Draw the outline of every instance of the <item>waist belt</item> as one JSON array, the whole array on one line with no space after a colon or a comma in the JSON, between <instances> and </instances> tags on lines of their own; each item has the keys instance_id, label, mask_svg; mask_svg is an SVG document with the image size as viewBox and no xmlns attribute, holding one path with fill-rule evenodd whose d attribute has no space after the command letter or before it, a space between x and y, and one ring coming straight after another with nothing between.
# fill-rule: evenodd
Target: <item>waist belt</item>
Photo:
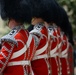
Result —
<instances>
[{"instance_id":1,"label":"waist belt","mask_svg":"<svg viewBox=\"0 0 76 75\"><path fill-rule=\"evenodd\" d=\"M67 52L66 54L62 55L61 58L67 58L68 56Z\"/></svg>"},{"instance_id":2,"label":"waist belt","mask_svg":"<svg viewBox=\"0 0 76 75\"><path fill-rule=\"evenodd\" d=\"M10 62L9 61L8 66L13 66L22 65L26 66L24 65L30 65L30 61L13 61L15 62Z\"/></svg>"},{"instance_id":3,"label":"waist belt","mask_svg":"<svg viewBox=\"0 0 76 75\"><path fill-rule=\"evenodd\" d=\"M35 60L44 58L48 58L48 55L46 54L42 55L36 56L32 59Z\"/></svg>"},{"instance_id":4,"label":"waist belt","mask_svg":"<svg viewBox=\"0 0 76 75\"><path fill-rule=\"evenodd\" d=\"M57 53L50 55L50 57L57 57L58 55L58 53Z\"/></svg>"}]
</instances>

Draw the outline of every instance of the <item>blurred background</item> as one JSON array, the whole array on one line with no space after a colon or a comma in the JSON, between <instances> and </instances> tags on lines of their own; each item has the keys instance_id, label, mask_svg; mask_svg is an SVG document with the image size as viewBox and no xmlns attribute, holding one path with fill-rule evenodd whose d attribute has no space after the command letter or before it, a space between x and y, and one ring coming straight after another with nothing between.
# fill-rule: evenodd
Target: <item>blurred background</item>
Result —
<instances>
[{"instance_id":1,"label":"blurred background","mask_svg":"<svg viewBox=\"0 0 76 75\"><path fill-rule=\"evenodd\" d=\"M76 0L57 0L58 3L64 8L68 15L69 19L70 22L72 26L73 34L74 44L75 44L73 48L74 48L73 54L74 56L74 67L76 67ZM1 16L0 19L0 38L4 35L8 33L10 30L7 25L7 22L2 21ZM75 75L76 75L76 68L74 68ZM29 26L27 25L25 28L27 28ZM1 14L1 10L0 12ZM1 7L1 6L0 5L0 7Z\"/></svg>"}]
</instances>

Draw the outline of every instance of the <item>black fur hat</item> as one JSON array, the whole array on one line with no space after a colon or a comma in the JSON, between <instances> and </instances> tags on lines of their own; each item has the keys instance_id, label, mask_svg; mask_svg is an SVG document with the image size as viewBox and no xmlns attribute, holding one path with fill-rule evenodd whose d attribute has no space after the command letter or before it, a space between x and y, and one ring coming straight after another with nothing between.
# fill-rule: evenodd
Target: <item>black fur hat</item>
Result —
<instances>
[{"instance_id":1,"label":"black fur hat","mask_svg":"<svg viewBox=\"0 0 76 75\"><path fill-rule=\"evenodd\" d=\"M44 10L44 5L43 1L45 0L29 0L30 6L32 9L32 17L42 18L41 17L41 16L45 9Z\"/></svg>"},{"instance_id":2,"label":"black fur hat","mask_svg":"<svg viewBox=\"0 0 76 75\"><path fill-rule=\"evenodd\" d=\"M58 12L59 7L55 4L54 0L28 0L30 1L33 12L33 17L40 17L41 18L47 22L49 22L49 23L53 21L54 22L56 22L59 17L58 18L59 15L58 14L59 10Z\"/></svg>"},{"instance_id":3,"label":"black fur hat","mask_svg":"<svg viewBox=\"0 0 76 75\"><path fill-rule=\"evenodd\" d=\"M55 3L55 0L45 0L44 2L46 3L46 12L44 13L42 17L43 17L45 21L49 23L53 22L56 23L58 25L57 22L58 24L58 22L60 19L60 8L59 10L60 6ZM46 1L47 2L45 2L45 1Z\"/></svg>"},{"instance_id":4,"label":"black fur hat","mask_svg":"<svg viewBox=\"0 0 76 75\"><path fill-rule=\"evenodd\" d=\"M1 0L1 16L3 20L10 19L14 19L19 22L23 22L21 23L26 22L28 23L31 22L31 10L29 6L27 1L25 0Z\"/></svg>"},{"instance_id":5,"label":"black fur hat","mask_svg":"<svg viewBox=\"0 0 76 75\"><path fill-rule=\"evenodd\" d=\"M72 26L70 22L69 21L68 15L67 15L66 11L62 8L60 8L61 14L60 19L61 23L60 21L59 26L63 32L67 35L68 38L70 43L73 45L74 45L73 38ZM58 20L58 22L59 22L59 21Z\"/></svg>"}]
</instances>

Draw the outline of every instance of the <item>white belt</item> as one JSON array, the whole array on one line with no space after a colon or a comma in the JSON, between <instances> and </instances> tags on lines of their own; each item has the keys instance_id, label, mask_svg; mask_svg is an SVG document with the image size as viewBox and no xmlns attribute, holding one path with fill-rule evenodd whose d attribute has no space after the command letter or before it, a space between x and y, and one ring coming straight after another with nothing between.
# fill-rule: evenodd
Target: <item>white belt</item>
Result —
<instances>
[{"instance_id":1,"label":"white belt","mask_svg":"<svg viewBox=\"0 0 76 75\"><path fill-rule=\"evenodd\" d=\"M42 55L36 56L32 59L35 60L44 58L48 58L48 55L46 54Z\"/></svg>"},{"instance_id":2,"label":"white belt","mask_svg":"<svg viewBox=\"0 0 76 75\"><path fill-rule=\"evenodd\" d=\"M22 65L26 66L24 65L30 65L30 61L13 61L15 62L10 62L9 61L8 66L13 66Z\"/></svg>"},{"instance_id":3,"label":"white belt","mask_svg":"<svg viewBox=\"0 0 76 75\"><path fill-rule=\"evenodd\" d=\"M45 52L48 47L48 42L47 42L44 47L41 48L36 51L35 56L36 56L44 52Z\"/></svg>"},{"instance_id":4,"label":"white belt","mask_svg":"<svg viewBox=\"0 0 76 75\"><path fill-rule=\"evenodd\" d=\"M63 55L62 54L61 58L67 58L68 54L67 53Z\"/></svg>"},{"instance_id":5,"label":"white belt","mask_svg":"<svg viewBox=\"0 0 76 75\"><path fill-rule=\"evenodd\" d=\"M56 54L58 47L57 49L57 45L54 49L50 50L50 55Z\"/></svg>"},{"instance_id":6,"label":"white belt","mask_svg":"<svg viewBox=\"0 0 76 75\"><path fill-rule=\"evenodd\" d=\"M12 59L16 58L20 56L26 52L26 51L29 47L31 43L32 39L32 35L30 34L27 42L25 46L20 50L16 52L14 52L11 58ZM26 45L27 45L27 46L26 47Z\"/></svg>"},{"instance_id":7,"label":"white belt","mask_svg":"<svg viewBox=\"0 0 76 75\"><path fill-rule=\"evenodd\" d=\"M57 53L50 55L50 57L54 57L58 56L58 53Z\"/></svg>"}]
</instances>

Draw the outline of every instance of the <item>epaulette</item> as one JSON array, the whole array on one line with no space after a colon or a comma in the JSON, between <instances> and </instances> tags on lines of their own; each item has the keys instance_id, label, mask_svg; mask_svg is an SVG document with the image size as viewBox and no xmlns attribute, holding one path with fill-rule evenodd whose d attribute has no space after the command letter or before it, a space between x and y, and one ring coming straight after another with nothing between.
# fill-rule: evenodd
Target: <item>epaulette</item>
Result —
<instances>
[{"instance_id":1,"label":"epaulette","mask_svg":"<svg viewBox=\"0 0 76 75\"><path fill-rule=\"evenodd\" d=\"M29 32L31 33L29 34L32 34L35 39L35 43L37 47L38 46L40 39L44 37L43 36L41 32L42 29L44 25L42 24L39 24L35 25L33 30ZM41 37L40 38L39 40L37 36ZM36 36L35 37L35 35L36 35Z\"/></svg>"},{"instance_id":2,"label":"epaulette","mask_svg":"<svg viewBox=\"0 0 76 75\"><path fill-rule=\"evenodd\" d=\"M29 32L35 34L39 36L42 36L42 33L40 32L44 25L45 24L41 23L35 25L33 30Z\"/></svg>"},{"instance_id":3,"label":"epaulette","mask_svg":"<svg viewBox=\"0 0 76 75\"><path fill-rule=\"evenodd\" d=\"M9 42L17 45L17 42L14 37L15 37L15 36L17 32L17 30L12 30L11 32L1 38L1 43L4 42Z\"/></svg>"},{"instance_id":4,"label":"epaulette","mask_svg":"<svg viewBox=\"0 0 76 75\"><path fill-rule=\"evenodd\" d=\"M54 34L53 33L53 29L55 29L51 26L48 26L48 30L50 35Z\"/></svg>"},{"instance_id":5,"label":"epaulette","mask_svg":"<svg viewBox=\"0 0 76 75\"><path fill-rule=\"evenodd\" d=\"M54 29L54 27L52 26L48 26L48 31L51 38L55 40L56 36L53 35Z\"/></svg>"},{"instance_id":6,"label":"epaulette","mask_svg":"<svg viewBox=\"0 0 76 75\"><path fill-rule=\"evenodd\" d=\"M49 26L48 29L50 36L54 38L53 34L54 30L55 29L51 26Z\"/></svg>"},{"instance_id":7,"label":"epaulette","mask_svg":"<svg viewBox=\"0 0 76 75\"><path fill-rule=\"evenodd\" d=\"M34 27L34 29L36 29L40 31L44 25L43 23L38 23L40 24L36 24Z\"/></svg>"}]
</instances>

